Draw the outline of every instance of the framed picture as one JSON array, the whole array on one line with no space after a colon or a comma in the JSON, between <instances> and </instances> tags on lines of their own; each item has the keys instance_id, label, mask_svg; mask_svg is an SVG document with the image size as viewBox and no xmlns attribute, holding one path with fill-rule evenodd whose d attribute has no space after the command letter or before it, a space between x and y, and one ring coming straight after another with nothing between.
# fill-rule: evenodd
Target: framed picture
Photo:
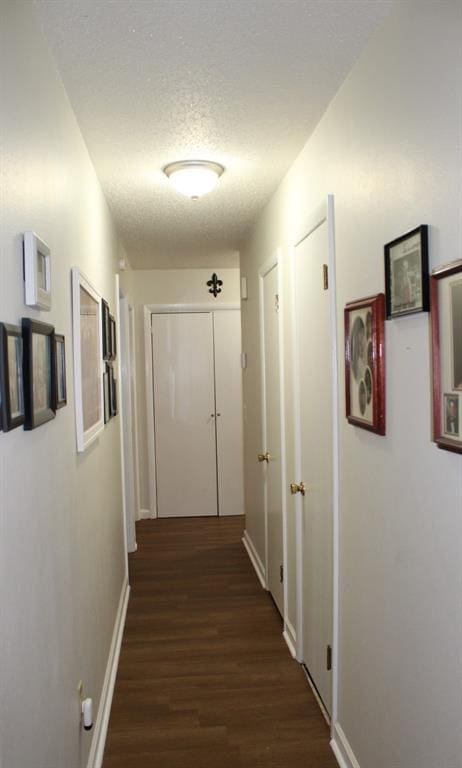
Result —
<instances>
[{"instance_id":1,"label":"framed picture","mask_svg":"<svg viewBox=\"0 0 462 768\"><path fill-rule=\"evenodd\" d=\"M429 311L430 304L429 297L428 246L428 229L426 224L421 226L385 245L386 317L390 319L419 312Z\"/></svg>"},{"instance_id":2,"label":"framed picture","mask_svg":"<svg viewBox=\"0 0 462 768\"><path fill-rule=\"evenodd\" d=\"M110 338L110 355L109 359L113 361L116 357L117 353L116 330L116 325L114 317L111 315L109 316Z\"/></svg>"},{"instance_id":3,"label":"framed picture","mask_svg":"<svg viewBox=\"0 0 462 768\"><path fill-rule=\"evenodd\" d=\"M108 303L102 298L102 333L103 355L103 360L109 360L111 355L111 337L110 335L111 331L110 326L110 312Z\"/></svg>"},{"instance_id":4,"label":"framed picture","mask_svg":"<svg viewBox=\"0 0 462 768\"><path fill-rule=\"evenodd\" d=\"M46 244L33 232L25 232L23 240L24 274L25 288L25 304L29 306L44 310L51 310L51 275L50 250Z\"/></svg>"},{"instance_id":5,"label":"framed picture","mask_svg":"<svg viewBox=\"0 0 462 768\"><path fill-rule=\"evenodd\" d=\"M113 376L112 379L112 415L114 416L118 415L118 383L117 378Z\"/></svg>"},{"instance_id":6,"label":"framed picture","mask_svg":"<svg viewBox=\"0 0 462 768\"><path fill-rule=\"evenodd\" d=\"M83 452L97 437L104 427L104 409L102 355L102 298L78 268L72 268L72 293L74 374L77 444L77 452Z\"/></svg>"},{"instance_id":7,"label":"framed picture","mask_svg":"<svg viewBox=\"0 0 462 768\"><path fill-rule=\"evenodd\" d=\"M105 424L111 419L110 404L111 398L109 385L110 381L110 372L109 374L110 365L106 362L106 369L103 374L103 380L104 402L104 422Z\"/></svg>"},{"instance_id":8,"label":"framed picture","mask_svg":"<svg viewBox=\"0 0 462 768\"><path fill-rule=\"evenodd\" d=\"M344 315L345 325L345 371L346 393L346 416L349 423L385 436L385 355L384 340L385 298L384 294L380 294L349 303L345 307Z\"/></svg>"},{"instance_id":9,"label":"framed picture","mask_svg":"<svg viewBox=\"0 0 462 768\"><path fill-rule=\"evenodd\" d=\"M0 428L6 432L24 424L24 401L23 378L23 348L22 331L20 327L0 323Z\"/></svg>"},{"instance_id":10,"label":"framed picture","mask_svg":"<svg viewBox=\"0 0 462 768\"><path fill-rule=\"evenodd\" d=\"M108 384L109 390L110 412L110 416L112 417L118 414L118 408L117 385L117 381L114 375L114 367L111 365L108 366L109 379Z\"/></svg>"},{"instance_id":11,"label":"framed picture","mask_svg":"<svg viewBox=\"0 0 462 768\"><path fill-rule=\"evenodd\" d=\"M28 318L22 318L23 354L24 398L25 421L23 426L27 430L32 430L55 417L55 389L56 385L55 372L55 350L54 327L48 324Z\"/></svg>"},{"instance_id":12,"label":"framed picture","mask_svg":"<svg viewBox=\"0 0 462 768\"><path fill-rule=\"evenodd\" d=\"M432 309L431 317L432 333L433 419L433 438L440 448L462 453L461 403L462 391L462 259L433 270L430 285Z\"/></svg>"},{"instance_id":13,"label":"framed picture","mask_svg":"<svg viewBox=\"0 0 462 768\"><path fill-rule=\"evenodd\" d=\"M65 347L65 339L63 335L55 334L55 379L56 383L55 392L55 409L59 409L67 404L66 366Z\"/></svg>"}]
</instances>

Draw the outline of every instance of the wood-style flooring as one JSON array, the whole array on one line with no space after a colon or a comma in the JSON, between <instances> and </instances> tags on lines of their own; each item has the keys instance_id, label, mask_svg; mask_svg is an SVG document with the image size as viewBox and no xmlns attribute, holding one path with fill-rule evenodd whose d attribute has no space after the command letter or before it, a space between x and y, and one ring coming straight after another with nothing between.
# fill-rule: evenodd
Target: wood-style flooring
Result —
<instances>
[{"instance_id":1,"label":"wood-style flooring","mask_svg":"<svg viewBox=\"0 0 462 768\"><path fill-rule=\"evenodd\" d=\"M329 731L299 665L290 656L281 634L281 619L270 597L262 590L242 544L243 518L179 518L143 521L137 524L138 551L130 556L131 593L104 758L104 768L335 768L337 764L329 746Z\"/></svg>"}]
</instances>

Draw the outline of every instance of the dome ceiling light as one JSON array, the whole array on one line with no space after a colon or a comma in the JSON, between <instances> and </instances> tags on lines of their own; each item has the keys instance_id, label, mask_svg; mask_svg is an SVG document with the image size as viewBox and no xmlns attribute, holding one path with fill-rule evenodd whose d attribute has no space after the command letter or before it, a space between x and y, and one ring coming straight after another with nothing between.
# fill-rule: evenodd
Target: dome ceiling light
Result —
<instances>
[{"instance_id":1,"label":"dome ceiling light","mask_svg":"<svg viewBox=\"0 0 462 768\"><path fill-rule=\"evenodd\" d=\"M170 163L162 170L169 179L176 190L182 194L192 199L196 199L213 190L216 185L219 178L223 173L225 169L221 164L210 161L187 160Z\"/></svg>"}]
</instances>

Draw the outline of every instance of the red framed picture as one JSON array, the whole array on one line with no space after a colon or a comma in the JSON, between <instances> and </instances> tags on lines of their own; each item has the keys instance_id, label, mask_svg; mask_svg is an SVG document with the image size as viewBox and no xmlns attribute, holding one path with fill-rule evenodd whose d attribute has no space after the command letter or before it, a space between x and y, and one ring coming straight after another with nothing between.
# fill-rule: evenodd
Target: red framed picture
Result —
<instances>
[{"instance_id":1,"label":"red framed picture","mask_svg":"<svg viewBox=\"0 0 462 768\"><path fill-rule=\"evenodd\" d=\"M430 285L432 308L431 318L432 330L432 367L433 389L433 438L440 448L455 452L462 453L462 321L462 259L449 264L433 269Z\"/></svg>"},{"instance_id":2,"label":"red framed picture","mask_svg":"<svg viewBox=\"0 0 462 768\"><path fill-rule=\"evenodd\" d=\"M344 309L345 332L345 373L346 395L346 416L349 423L381 435L385 435L385 350L384 346L385 324L385 295L382 293L348 303Z\"/></svg>"}]
</instances>

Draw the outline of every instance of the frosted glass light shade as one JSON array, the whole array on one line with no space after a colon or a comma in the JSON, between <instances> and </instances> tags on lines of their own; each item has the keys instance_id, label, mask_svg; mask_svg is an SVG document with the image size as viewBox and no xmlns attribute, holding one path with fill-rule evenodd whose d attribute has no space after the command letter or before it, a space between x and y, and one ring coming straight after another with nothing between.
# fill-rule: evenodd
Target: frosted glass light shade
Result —
<instances>
[{"instance_id":1,"label":"frosted glass light shade","mask_svg":"<svg viewBox=\"0 0 462 768\"><path fill-rule=\"evenodd\" d=\"M171 163L164 168L164 172L170 180L175 189L182 194L192 199L196 199L213 190L217 183L218 179L224 171L224 167L217 163L206 161L183 161Z\"/></svg>"}]
</instances>

